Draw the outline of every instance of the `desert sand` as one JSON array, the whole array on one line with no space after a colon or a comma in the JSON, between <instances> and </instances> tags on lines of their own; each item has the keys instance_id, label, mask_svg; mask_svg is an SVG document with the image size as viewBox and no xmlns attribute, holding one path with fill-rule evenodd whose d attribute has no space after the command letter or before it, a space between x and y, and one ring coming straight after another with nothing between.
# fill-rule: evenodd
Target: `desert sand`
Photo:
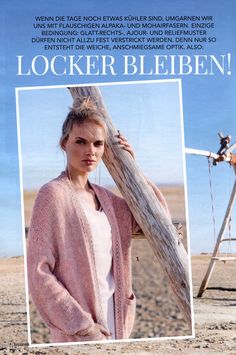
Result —
<instances>
[{"instance_id":1,"label":"desert sand","mask_svg":"<svg viewBox=\"0 0 236 355\"><path fill-rule=\"evenodd\" d=\"M192 256L192 262L194 317L196 338L178 339L179 336L190 337L192 333L179 311L169 286L168 281L159 264L156 260L146 240L133 240L133 284L137 299L137 310L135 326L132 335L132 339L139 339L139 341L91 344L85 344L55 347L28 347L26 300L24 273L24 257L0 258L0 354L79 354L83 355L100 354L186 354L236 354L236 297L235 262L231 261L226 263L218 262L215 269L208 289L200 299L195 298L209 261L210 256L206 255ZM173 219L180 222L184 225L185 221L183 188L178 187L165 187L163 191L169 203ZM48 332L31 304L31 334L31 343L38 344L48 342ZM32 204L34 193L29 193L26 200ZM27 209L26 220L30 217L31 208ZM162 337L177 337L168 341ZM186 238L184 232L184 243L186 246ZM149 338L141 342L140 338ZM220 286L222 289L213 289ZM156 337L160 340L151 340Z\"/></svg>"},{"instance_id":2,"label":"desert sand","mask_svg":"<svg viewBox=\"0 0 236 355\"><path fill-rule=\"evenodd\" d=\"M83 355L124 354L132 355L137 354L189 354L236 354L236 305L235 262L217 263L209 287L229 288L229 291L212 289L205 292L202 298L197 299L196 294L210 256L193 256L192 261L194 299L195 327L196 337L192 339L180 340L150 340L138 342L128 342L105 344L82 345L65 346L48 348L44 347L29 348L27 336L27 321L25 299L23 257L3 259L0 260L0 281L1 285L0 296L0 354L13 354L79 354ZM161 320L158 311L154 317L156 328L160 330L159 337L164 329L169 331L174 328L176 332L184 332L180 314L176 323L171 319L172 313L168 299L158 302L159 293L157 289L155 299L160 313L164 306L167 317ZM43 341L44 329L40 328L34 330L34 338ZM152 299L146 302L148 310L144 311L141 317L148 318L147 313L152 311L150 305ZM149 326L144 322L144 331L147 335L150 331ZM136 331L139 332L139 327L136 323ZM35 324L39 324L39 320L35 320Z\"/></svg>"}]
</instances>

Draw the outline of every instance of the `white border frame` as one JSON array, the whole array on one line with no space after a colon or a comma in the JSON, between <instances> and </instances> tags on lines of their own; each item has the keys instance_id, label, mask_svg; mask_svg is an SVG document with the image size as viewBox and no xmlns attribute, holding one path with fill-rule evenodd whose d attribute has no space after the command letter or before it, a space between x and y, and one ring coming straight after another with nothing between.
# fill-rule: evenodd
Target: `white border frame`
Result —
<instances>
[{"instance_id":1,"label":"white border frame","mask_svg":"<svg viewBox=\"0 0 236 355\"><path fill-rule=\"evenodd\" d=\"M94 345L98 344L123 343L149 341L156 341L190 339L195 337L194 320L193 298L192 281L191 255L190 248L189 223L189 218L187 194L186 160L185 153L184 128L183 109L182 86L182 79L164 79L162 80L125 81L117 82L93 83L85 83L78 85L74 84L64 85L34 86L24 87L15 87L16 105L17 135L18 147L19 168L20 190L21 210L22 228L22 232L24 255L25 286L26 298L27 320L28 343L30 348L43 347L81 345L87 344ZM189 275L190 289L191 311L191 325L192 335L188 336L179 336L167 337L131 339L119 340L103 340L99 341L77 342L55 343L31 344L30 320L29 299L29 294L27 272L27 268L25 228L24 210L23 187L22 162L21 143L19 105L19 97L18 93L21 91L37 90L44 89L44 90L74 87L95 86L107 86L122 85L145 84L165 83L167 82L177 82L179 91L180 117L182 145L183 176L184 178L185 203L186 225L188 252L188 261Z\"/></svg>"}]
</instances>

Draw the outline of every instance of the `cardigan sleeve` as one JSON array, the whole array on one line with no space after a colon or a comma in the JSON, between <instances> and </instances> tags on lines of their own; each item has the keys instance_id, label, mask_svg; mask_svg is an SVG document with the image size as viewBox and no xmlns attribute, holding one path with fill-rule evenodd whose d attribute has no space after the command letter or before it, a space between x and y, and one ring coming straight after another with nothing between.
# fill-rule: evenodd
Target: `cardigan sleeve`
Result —
<instances>
[{"instance_id":1,"label":"cardigan sleeve","mask_svg":"<svg viewBox=\"0 0 236 355\"><path fill-rule=\"evenodd\" d=\"M53 272L57 259L57 254L56 250L57 246L55 236L60 234L60 214L57 206L58 202L50 188L43 187L40 191L36 199L33 211L29 232L27 247L28 284L32 299L45 323L50 327L61 331L66 334L71 335L82 332L94 325L94 322L90 314L82 309L79 303L72 297L68 291L58 279Z\"/></svg>"}]
</instances>

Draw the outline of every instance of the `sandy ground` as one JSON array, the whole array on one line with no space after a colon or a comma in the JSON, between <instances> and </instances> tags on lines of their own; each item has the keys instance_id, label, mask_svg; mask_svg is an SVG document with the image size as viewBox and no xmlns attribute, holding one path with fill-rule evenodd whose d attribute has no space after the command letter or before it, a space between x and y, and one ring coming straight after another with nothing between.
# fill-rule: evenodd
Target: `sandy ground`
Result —
<instances>
[{"instance_id":1,"label":"sandy ground","mask_svg":"<svg viewBox=\"0 0 236 355\"><path fill-rule=\"evenodd\" d=\"M133 245L133 284L137 299L137 312L135 326L131 338L151 338L146 341L117 342L109 344L89 344L55 347L28 347L26 302L25 298L23 257L0 259L0 354L79 354L83 355L100 354L170 354L174 353L181 354L236 354L236 297L235 262L217 263L209 286L213 288L206 291L201 299L195 298L209 260L209 256L192 256L193 288L196 338L185 339L163 340L166 337L190 336L192 332L186 324L176 304L166 278L163 274L160 266L156 261L146 240L134 240ZM163 190L170 206L173 218L184 224L184 211L183 206L184 198L182 189L177 187L168 187ZM31 343L46 343L48 339L48 333L32 305L31 310ZM29 218L34 196L33 192L25 195L27 203L26 220ZM158 337L162 340L150 340L154 337ZM221 287L218 291L213 287ZM186 238L183 242L186 246Z\"/></svg>"},{"instance_id":2,"label":"sandy ground","mask_svg":"<svg viewBox=\"0 0 236 355\"><path fill-rule=\"evenodd\" d=\"M25 300L23 258L0 259L0 282L1 286L0 293L0 354L12 354L79 354L83 355L100 354L170 354L174 353L181 354L236 354L236 297L235 272L235 262L227 262L226 264L218 263L215 269L209 287L221 287L230 290L212 289L206 291L201 299L196 298L197 291L209 260L209 256L196 256L192 258L192 264L194 291L195 328L196 336L194 339L180 340L167 340L157 341L152 340L137 342L128 342L108 344L80 345L67 346L48 348L44 347L30 348L27 345L27 322ZM157 329L162 329L162 322L159 313L162 313L163 303L168 303L168 298L162 303L157 303L155 318L155 322ZM175 323L170 314L171 310L169 304L166 308L166 323L173 323L166 328L170 329L177 328L173 324L182 324L181 318ZM43 329L39 328L35 333L38 339L43 336ZM156 290L155 302L158 301L158 296L159 290ZM149 299L148 304L148 310L153 299ZM149 318L144 311L143 318ZM150 331L147 323L146 333ZM139 332L139 328L136 324L136 331Z\"/></svg>"}]
</instances>

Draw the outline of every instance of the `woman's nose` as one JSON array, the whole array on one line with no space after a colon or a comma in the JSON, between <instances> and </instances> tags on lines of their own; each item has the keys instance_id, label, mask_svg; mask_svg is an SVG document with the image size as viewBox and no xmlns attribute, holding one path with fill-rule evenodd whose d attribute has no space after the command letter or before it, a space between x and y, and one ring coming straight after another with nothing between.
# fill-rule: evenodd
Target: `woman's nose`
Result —
<instances>
[{"instance_id":1,"label":"woman's nose","mask_svg":"<svg viewBox=\"0 0 236 355\"><path fill-rule=\"evenodd\" d=\"M95 148L93 144L90 144L88 147L87 154L90 155L94 155L95 153Z\"/></svg>"}]
</instances>

